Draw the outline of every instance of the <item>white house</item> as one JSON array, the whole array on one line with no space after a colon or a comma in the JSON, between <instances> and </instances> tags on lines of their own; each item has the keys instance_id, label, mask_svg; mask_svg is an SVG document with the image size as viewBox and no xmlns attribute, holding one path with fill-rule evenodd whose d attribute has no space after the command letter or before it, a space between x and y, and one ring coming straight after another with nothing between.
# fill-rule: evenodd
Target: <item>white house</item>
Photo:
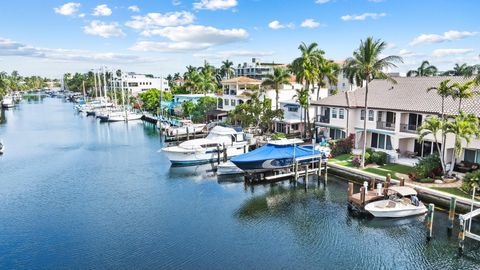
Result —
<instances>
[{"instance_id":1,"label":"white house","mask_svg":"<svg viewBox=\"0 0 480 270\"><path fill-rule=\"evenodd\" d=\"M300 133L304 132L305 127L304 123L305 115L305 109L302 108L296 100L283 100L279 102L279 108L283 110L284 114L283 119L279 119L275 120L274 131L283 133L287 134ZM315 112L313 107L310 107L309 110L310 119L310 123L312 123L315 116Z\"/></svg>"},{"instance_id":2,"label":"white house","mask_svg":"<svg viewBox=\"0 0 480 270\"><path fill-rule=\"evenodd\" d=\"M355 134L357 148L361 148L363 140L363 119L367 117L367 146L379 150L389 153L392 158L412 158L413 156L422 157L436 152L433 135L426 136L424 141L420 141L417 129L425 118L441 114L441 99L434 91L426 92L429 87L438 86L441 81L449 79L453 82L465 83L466 79L462 77L397 77L396 84L383 80L374 80L369 84L368 111L364 112L365 87L354 91L343 92L312 103L316 108L316 115L315 124L317 133L334 139L343 138L350 134ZM468 145L463 141L462 160L480 162L480 139L474 139ZM465 112L474 114L480 117L480 97L477 96L473 99L462 101L462 108ZM457 114L458 102L448 97L445 101L445 112L451 115ZM454 147L454 140L453 135L449 134L446 140L445 147L446 151L445 156L446 160L451 160Z\"/></svg>"},{"instance_id":3,"label":"white house","mask_svg":"<svg viewBox=\"0 0 480 270\"><path fill-rule=\"evenodd\" d=\"M261 80L265 79L266 75L269 74L273 74L273 71L274 67L284 67L286 66L282 64L270 63L263 63L259 62L257 58L252 58L252 59L251 63L247 63L239 64L235 69L235 76L238 77L242 77L242 76L251 78L259 80Z\"/></svg>"},{"instance_id":4,"label":"white house","mask_svg":"<svg viewBox=\"0 0 480 270\"><path fill-rule=\"evenodd\" d=\"M164 91L169 91L170 89L167 80L162 78L163 77L158 77L148 76L144 74L138 74L131 72L122 75L123 84L126 90L128 90L131 94L135 96L142 91L146 91L153 88L160 89Z\"/></svg>"}]
</instances>

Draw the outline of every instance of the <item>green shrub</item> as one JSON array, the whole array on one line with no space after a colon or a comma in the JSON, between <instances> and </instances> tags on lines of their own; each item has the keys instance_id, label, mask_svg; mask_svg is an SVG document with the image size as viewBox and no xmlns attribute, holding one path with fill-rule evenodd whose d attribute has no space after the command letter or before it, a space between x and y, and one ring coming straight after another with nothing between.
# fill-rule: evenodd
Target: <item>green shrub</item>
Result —
<instances>
[{"instance_id":1,"label":"green shrub","mask_svg":"<svg viewBox=\"0 0 480 270\"><path fill-rule=\"evenodd\" d=\"M372 163L371 158L371 154L369 152L365 152L365 165Z\"/></svg>"},{"instance_id":2,"label":"green shrub","mask_svg":"<svg viewBox=\"0 0 480 270\"><path fill-rule=\"evenodd\" d=\"M418 179L417 181L421 183L433 183L434 181L434 179L432 178L427 177L427 178Z\"/></svg>"},{"instance_id":3,"label":"green shrub","mask_svg":"<svg viewBox=\"0 0 480 270\"><path fill-rule=\"evenodd\" d=\"M350 154L354 146L355 140L355 136L354 134L350 134L347 138L338 140L335 142L330 142L331 148L331 155L334 157L344 154Z\"/></svg>"},{"instance_id":4,"label":"green shrub","mask_svg":"<svg viewBox=\"0 0 480 270\"><path fill-rule=\"evenodd\" d=\"M285 139L286 137L287 136L283 133L281 133L277 132L277 133L272 134L272 140L276 140Z\"/></svg>"},{"instance_id":5,"label":"green shrub","mask_svg":"<svg viewBox=\"0 0 480 270\"><path fill-rule=\"evenodd\" d=\"M426 157L425 157L418 162L414 168L414 171L416 175L416 179L422 179L427 177L432 178L442 175L442 171L440 159L438 155L434 154L435 155L430 155Z\"/></svg>"},{"instance_id":6,"label":"green shrub","mask_svg":"<svg viewBox=\"0 0 480 270\"><path fill-rule=\"evenodd\" d=\"M381 166L387 163L388 159L388 154L384 152L378 151L374 152L373 152L370 158L372 162L376 163L376 164Z\"/></svg>"},{"instance_id":7,"label":"green shrub","mask_svg":"<svg viewBox=\"0 0 480 270\"><path fill-rule=\"evenodd\" d=\"M480 185L480 171L476 170L478 171L470 172L466 173L463 179L462 189L467 192L471 192L472 191L474 186L478 188Z\"/></svg>"}]
</instances>

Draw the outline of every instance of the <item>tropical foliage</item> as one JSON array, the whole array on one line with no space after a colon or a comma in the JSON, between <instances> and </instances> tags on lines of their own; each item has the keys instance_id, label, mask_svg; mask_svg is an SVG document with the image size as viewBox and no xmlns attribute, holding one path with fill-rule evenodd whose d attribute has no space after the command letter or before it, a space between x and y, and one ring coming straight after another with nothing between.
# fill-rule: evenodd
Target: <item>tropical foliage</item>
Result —
<instances>
[{"instance_id":1,"label":"tropical foliage","mask_svg":"<svg viewBox=\"0 0 480 270\"><path fill-rule=\"evenodd\" d=\"M424 60L419 67L415 70L409 70L406 75L409 77L420 76L418 77L434 76L436 75L438 71L437 67L430 65L429 61L425 60Z\"/></svg>"},{"instance_id":2,"label":"tropical foliage","mask_svg":"<svg viewBox=\"0 0 480 270\"><path fill-rule=\"evenodd\" d=\"M159 89L153 88L146 91L139 93L138 97L141 102L143 109L152 112L157 113L160 106L160 96L162 97L162 101L171 101L173 97L171 93L169 92L163 91L161 94Z\"/></svg>"},{"instance_id":3,"label":"tropical foliage","mask_svg":"<svg viewBox=\"0 0 480 270\"><path fill-rule=\"evenodd\" d=\"M284 85L290 84L290 80L289 80L291 76L287 71L287 70L280 68L274 68L274 70L273 74L268 74L266 75L266 79L262 82L262 86L272 87L275 91L276 96L275 103L275 107L278 111L279 107L279 94L280 88Z\"/></svg>"}]
</instances>

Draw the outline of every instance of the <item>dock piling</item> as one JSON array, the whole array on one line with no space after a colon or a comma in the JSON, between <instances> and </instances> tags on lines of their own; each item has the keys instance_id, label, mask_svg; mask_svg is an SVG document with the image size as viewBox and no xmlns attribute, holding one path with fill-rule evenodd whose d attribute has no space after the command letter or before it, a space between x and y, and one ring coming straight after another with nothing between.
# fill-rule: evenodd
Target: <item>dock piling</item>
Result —
<instances>
[{"instance_id":1,"label":"dock piling","mask_svg":"<svg viewBox=\"0 0 480 270\"><path fill-rule=\"evenodd\" d=\"M220 154L220 147L217 143L217 164L220 164L220 159L221 161Z\"/></svg>"},{"instance_id":2,"label":"dock piling","mask_svg":"<svg viewBox=\"0 0 480 270\"><path fill-rule=\"evenodd\" d=\"M366 190L366 189L363 185L360 189L360 199L362 207L365 206Z\"/></svg>"},{"instance_id":3,"label":"dock piling","mask_svg":"<svg viewBox=\"0 0 480 270\"><path fill-rule=\"evenodd\" d=\"M403 177L400 178L400 183L399 184L400 186L404 186L405 184L405 178Z\"/></svg>"},{"instance_id":4,"label":"dock piling","mask_svg":"<svg viewBox=\"0 0 480 270\"><path fill-rule=\"evenodd\" d=\"M348 200L350 201L350 200L353 195L353 191L354 185L351 181L350 183L349 181L348 186L347 192L348 196Z\"/></svg>"},{"instance_id":5,"label":"dock piling","mask_svg":"<svg viewBox=\"0 0 480 270\"><path fill-rule=\"evenodd\" d=\"M449 208L448 223L448 230L449 234L451 234L454 224L455 213L456 205L456 197L451 197L450 202Z\"/></svg>"},{"instance_id":6,"label":"dock piling","mask_svg":"<svg viewBox=\"0 0 480 270\"><path fill-rule=\"evenodd\" d=\"M370 189L372 192L375 188L375 185L376 181L375 177L371 177L370 184Z\"/></svg>"},{"instance_id":7,"label":"dock piling","mask_svg":"<svg viewBox=\"0 0 480 270\"><path fill-rule=\"evenodd\" d=\"M322 159L319 159L318 166L317 176L320 177L321 175L322 163Z\"/></svg>"},{"instance_id":8,"label":"dock piling","mask_svg":"<svg viewBox=\"0 0 480 270\"><path fill-rule=\"evenodd\" d=\"M305 168L305 176L304 181L306 186L308 183L308 165L306 165Z\"/></svg>"},{"instance_id":9,"label":"dock piling","mask_svg":"<svg viewBox=\"0 0 480 270\"><path fill-rule=\"evenodd\" d=\"M226 162L227 162L228 158L227 150L225 144L223 144L223 161Z\"/></svg>"},{"instance_id":10,"label":"dock piling","mask_svg":"<svg viewBox=\"0 0 480 270\"><path fill-rule=\"evenodd\" d=\"M466 224L465 220L461 217L460 218L460 229L458 237L459 241L459 244L458 248L460 253L463 253L464 249L465 239L465 230Z\"/></svg>"},{"instance_id":11,"label":"dock piling","mask_svg":"<svg viewBox=\"0 0 480 270\"><path fill-rule=\"evenodd\" d=\"M428 206L428 210L426 218L427 236L427 241L430 241L432 237L433 230L433 226L434 208L434 204L430 203Z\"/></svg>"},{"instance_id":12,"label":"dock piling","mask_svg":"<svg viewBox=\"0 0 480 270\"><path fill-rule=\"evenodd\" d=\"M295 183L298 179L298 162L295 161L294 166L294 177Z\"/></svg>"},{"instance_id":13,"label":"dock piling","mask_svg":"<svg viewBox=\"0 0 480 270\"><path fill-rule=\"evenodd\" d=\"M389 172L386 177L384 188L384 196L386 197L388 194L388 189L390 186L391 179L391 175Z\"/></svg>"}]
</instances>

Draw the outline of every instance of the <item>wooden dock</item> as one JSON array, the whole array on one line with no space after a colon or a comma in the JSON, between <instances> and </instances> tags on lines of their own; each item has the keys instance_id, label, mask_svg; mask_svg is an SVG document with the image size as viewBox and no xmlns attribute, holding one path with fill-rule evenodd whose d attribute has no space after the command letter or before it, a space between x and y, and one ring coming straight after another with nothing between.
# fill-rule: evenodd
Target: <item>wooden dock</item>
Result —
<instances>
[{"instance_id":1,"label":"wooden dock","mask_svg":"<svg viewBox=\"0 0 480 270\"><path fill-rule=\"evenodd\" d=\"M376 201L384 199L387 195L387 191L391 184L391 176L387 174L386 180L383 188L380 183L376 189L377 184L376 177L371 177L369 186L365 186L367 182L361 187L358 193L353 193L354 185L351 181L348 185L348 191L347 189L349 208L353 209L363 213L365 212L364 208L366 204ZM404 186L404 178L400 182L400 186Z\"/></svg>"}]
</instances>

